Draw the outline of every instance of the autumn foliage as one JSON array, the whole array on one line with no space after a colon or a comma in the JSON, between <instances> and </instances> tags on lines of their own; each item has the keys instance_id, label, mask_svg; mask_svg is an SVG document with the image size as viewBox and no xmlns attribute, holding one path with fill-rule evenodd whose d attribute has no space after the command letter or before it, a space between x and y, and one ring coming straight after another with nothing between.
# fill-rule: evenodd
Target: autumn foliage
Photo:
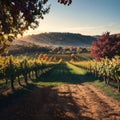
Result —
<instances>
[{"instance_id":1,"label":"autumn foliage","mask_svg":"<svg viewBox=\"0 0 120 120\"><path fill-rule=\"evenodd\" d=\"M96 41L94 43L93 41L91 53L95 58L96 60L100 60L106 57L110 58L110 59L114 57L116 55L120 55L120 37L117 35L110 35L110 33L108 32L104 34Z\"/></svg>"}]
</instances>

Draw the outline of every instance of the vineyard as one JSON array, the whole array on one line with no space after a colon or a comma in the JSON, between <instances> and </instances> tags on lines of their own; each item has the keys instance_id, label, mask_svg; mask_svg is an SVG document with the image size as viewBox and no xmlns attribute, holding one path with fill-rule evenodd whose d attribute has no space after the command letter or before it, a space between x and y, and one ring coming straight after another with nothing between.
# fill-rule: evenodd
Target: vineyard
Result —
<instances>
[{"instance_id":1,"label":"vineyard","mask_svg":"<svg viewBox=\"0 0 120 120\"><path fill-rule=\"evenodd\" d=\"M0 120L120 120L120 25L119 23L120 17L119 13L120 9L120 0L109 0L109 2L104 0L51 0L0 0ZM48 14L48 18L44 16Z\"/></svg>"},{"instance_id":2,"label":"vineyard","mask_svg":"<svg viewBox=\"0 0 120 120\"><path fill-rule=\"evenodd\" d=\"M60 61L56 62L52 62L54 58L52 57L48 57L48 55L46 54L42 55L41 53L38 57L39 58L31 59L27 57L17 58L18 57L8 56L4 57L0 57L0 78L1 90L3 87L6 88L10 85L8 84L10 84L12 90L13 90L15 89L14 84L17 82L20 86L24 83L23 82L27 85L29 82L29 80L36 79L42 74L44 74L52 69L55 65L60 63Z\"/></svg>"},{"instance_id":3,"label":"vineyard","mask_svg":"<svg viewBox=\"0 0 120 120\"><path fill-rule=\"evenodd\" d=\"M53 56L46 54L40 54L34 57L24 56L18 57L8 56L0 58L0 102L0 117L3 120L10 120L17 119L24 120L28 119L35 120L51 120L55 119L66 120L66 119L77 120L80 118L85 120L90 119L98 120L100 118L106 120L114 120L112 119L119 120L120 118L120 108L119 110L120 103L118 102L120 99L119 92L112 92L115 91L108 87L112 84L119 90L120 69L119 68L120 63L120 59L119 55L110 60L107 58L99 62L94 60L84 61L74 61L75 56L71 56L71 61L65 61L65 63L62 59L56 60ZM100 84L114 95L113 98L108 96L107 97L107 93L95 85L97 78L101 81L104 80L106 85L102 85L99 81L97 84Z\"/></svg>"},{"instance_id":4,"label":"vineyard","mask_svg":"<svg viewBox=\"0 0 120 120\"><path fill-rule=\"evenodd\" d=\"M100 79L102 78L104 81L106 86L110 85L110 82L114 83L113 84L115 83L117 87L119 92L120 92L120 56L115 56L115 57L110 60L111 59L106 58L99 62L94 60L90 61L77 62L71 61L71 63L78 66L83 68L92 73L96 76L94 77L98 77Z\"/></svg>"},{"instance_id":5,"label":"vineyard","mask_svg":"<svg viewBox=\"0 0 120 120\"><path fill-rule=\"evenodd\" d=\"M0 90L4 89L2 88L6 89L10 86L12 90L15 90L15 84L18 84L19 86L26 85L34 79L38 79L41 75L46 73L51 70L58 64L62 63L62 59L56 60L53 56L49 56L46 54L41 54L34 58L31 58L27 56L22 56L21 58L17 57L9 56L4 57L0 57ZM88 61L74 61L72 58L71 61L69 63L84 69L93 74L96 78L97 79L104 80L105 85L107 86L111 86L118 90L120 93L120 56L115 56L114 58L110 59L106 58L101 61L90 60Z\"/></svg>"}]
</instances>

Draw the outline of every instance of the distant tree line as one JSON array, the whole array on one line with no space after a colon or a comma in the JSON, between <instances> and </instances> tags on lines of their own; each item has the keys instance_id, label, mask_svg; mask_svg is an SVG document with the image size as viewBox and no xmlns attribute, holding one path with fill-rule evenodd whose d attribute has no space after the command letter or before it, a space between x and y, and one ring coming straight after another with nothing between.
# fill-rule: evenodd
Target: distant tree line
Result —
<instances>
[{"instance_id":1,"label":"distant tree line","mask_svg":"<svg viewBox=\"0 0 120 120\"><path fill-rule=\"evenodd\" d=\"M34 53L38 54L36 53L41 53L46 54L44 53L51 54L57 54L61 55L68 54L77 54L86 53L90 53L90 49L92 48L88 47L86 48L76 47L53 47L41 46L33 44L30 44L26 46L24 45L15 45L9 48L7 55L14 55L18 54L17 55L21 54L30 53ZM6 55L5 53L4 55Z\"/></svg>"}]
</instances>

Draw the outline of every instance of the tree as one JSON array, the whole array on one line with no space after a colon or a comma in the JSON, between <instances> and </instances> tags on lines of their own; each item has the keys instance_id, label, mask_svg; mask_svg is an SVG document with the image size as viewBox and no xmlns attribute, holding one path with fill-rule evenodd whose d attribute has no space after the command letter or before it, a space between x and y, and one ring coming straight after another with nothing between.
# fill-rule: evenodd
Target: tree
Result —
<instances>
[{"instance_id":1,"label":"tree","mask_svg":"<svg viewBox=\"0 0 120 120\"><path fill-rule=\"evenodd\" d=\"M3 53L5 50L15 38L18 34L22 34L21 35L27 30L30 28L35 29L39 24L38 20L44 18L43 16L47 13L49 12L50 6L46 6L46 2L47 4L48 0L0 0L0 53ZM58 0L59 3L66 5L70 5L72 2L72 0Z\"/></svg>"},{"instance_id":2,"label":"tree","mask_svg":"<svg viewBox=\"0 0 120 120\"><path fill-rule=\"evenodd\" d=\"M72 2L72 0L58 0L59 3L66 5L70 5Z\"/></svg>"},{"instance_id":3,"label":"tree","mask_svg":"<svg viewBox=\"0 0 120 120\"><path fill-rule=\"evenodd\" d=\"M108 32L104 34L97 40L98 41L93 42L92 46L91 53L95 58L96 60L100 60L105 58L106 57L110 58L110 59L114 57L116 55L120 55L120 37L117 35L110 35L110 33Z\"/></svg>"},{"instance_id":4,"label":"tree","mask_svg":"<svg viewBox=\"0 0 120 120\"><path fill-rule=\"evenodd\" d=\"M2 53L5 49L5 48L9 46L10 42L13 41L14 38L17 37L18 34L22 34L21 35L27 30L30 28L35 29L38 25L39 24L38 20L45 18L42 16L49 12L50 7L44 5L46 4L48 0L0 0L0 53Z\"/></svg>"}]
</instances>

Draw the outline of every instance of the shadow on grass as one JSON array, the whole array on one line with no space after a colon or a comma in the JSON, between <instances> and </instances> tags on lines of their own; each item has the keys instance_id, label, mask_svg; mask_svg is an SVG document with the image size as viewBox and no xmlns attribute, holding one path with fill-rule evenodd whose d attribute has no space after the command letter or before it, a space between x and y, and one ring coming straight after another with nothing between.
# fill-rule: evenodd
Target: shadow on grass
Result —
<instances>
[{"instance_id":1,"label":"shadow on grass","mask_svg":"<svg viewBox=\"0 0 120 120\"><path fill-rule=\"evenodd\" d=\"M32 81L37 82L42 82L44 83L49 82L49 86L51 86L51 87L57 84L51 84L54 83L61 83L65 84L63 83L74 84L81 84L87 82L91 82L97 79L92 75L93 74L87 73L87 72L83 74L79 74L73 73L72 69L71 68L67 66L68 65L64 63L59 65L58 65L53 69L46 73L41 75L38 79ZM17 101L15 100L20 100L19 98L26 96L24 95L29 95L33 90L34 89L37 87L36 84L30 84L27 86L22 86L22 88L18 89L15 91L7 95L4 95L0 94L0 108L4 107L5 106L9 105L10 101L11 103L11 104L15 102Z\"/></svg>"},{"instance_id":2,"label":"shadow on grass","mask_svg":"<svg viewBox=\"0 0 120 120\"><path fill-rule=\"evenodd\" d=\"M72 91L70 90L66 92L62 92L58 91L58 89L51 86L39 87L32 85L26 87L26 90L19 90L17 91L13 94L8 97L7 101L4 101L4 104L6 104L6 108L4 110L0 109L0 116L1 120L42 120L79 120L77 119L86 120L93 120L92 118L85 116L82 115L82 111L87 112L88 110L87 106L83 106L78 105L77 99L80 99L78 98L73 98L72 95ZM70 114L65 114L68 113ZM24 91L24 95L23 93ZM1 101L0 103L1 104ZM0 107L1 108L1 106Z\"/></svg>"},{"instance_id":3,"label":"shadow on grass","mask_svg":"<svg viewBox=\"0 0 120 120\"><path fill-rule=\"evenodd\" d=\"M65 64L61 64L59 65L58 65L52 70L42 75L36 80L33 82L40 82L38 81L45 82L59 82L71 84L81 84L87 82L91 82L95 80L96 80L95 76L92 74L88 72L86 72L83 74L77 74L71 71L74 70L70 68ZM79 68L81 69L79 70L85 70L83 69ZM78 67L75 68L79 69Z\"/></svg>"}]
</instances>

